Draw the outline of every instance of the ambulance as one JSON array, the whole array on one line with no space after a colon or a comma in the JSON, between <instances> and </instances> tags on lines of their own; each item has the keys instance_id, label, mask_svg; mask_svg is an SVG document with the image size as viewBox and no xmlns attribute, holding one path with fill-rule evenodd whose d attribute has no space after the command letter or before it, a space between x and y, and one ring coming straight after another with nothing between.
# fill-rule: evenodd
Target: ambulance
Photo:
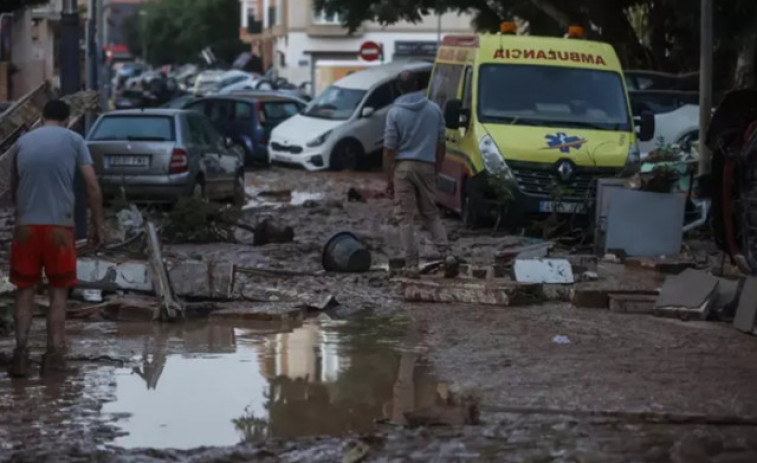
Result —
<instances>
[{"instance_id":1,"label":"ambulance","mask_svg":"<svg viewBox=\"0 0 757 463\"><path fill-rule=\"evenodd\" d=\"M508 227L518 226L529 213L585 214L591 209L597 179L618 176L639 169L639 142L651 139L654 129L654 114L644 112L636 125L633 118L621 64L613 48L608 44L584 40L582 28L572 27L564 39L514 35L514 25L504 23L500 35L446 36L438 52L428 90L428 97L444 111L446 130L446 156L437 180L439 204L460 214L467 225L474 226L484 217L500 216Z\"/></svg>"}]
</instances>

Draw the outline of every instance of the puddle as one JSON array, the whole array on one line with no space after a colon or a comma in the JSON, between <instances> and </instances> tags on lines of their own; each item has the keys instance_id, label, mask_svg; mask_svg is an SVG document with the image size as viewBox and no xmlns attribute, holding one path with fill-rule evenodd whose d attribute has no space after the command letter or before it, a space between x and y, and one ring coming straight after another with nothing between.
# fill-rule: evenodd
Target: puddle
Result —
<instances>
[{"instance_id":1,"label":"puddle","mask_svg":"<svg viewBox=\"0 0 757 463\"><path fill-rule=\"evenodd\" d=\"M323 435L338 435L348 432L367 432L374 428L377 420L403 421L403 413L416 407L419 397L428 397L433 405L436 398L436 382L404 335L404 327L373 319L360 321L340 322L311 320L288 332L266 335L255 329L205 324L185 327L179 334L146 336L144 353L137 367L115 370L115 400L104 405L102 413L123 418L115 423L125 434L112 444L127 448L172 448L185 449L203 446L228 446L247 440Z\"/></svg>"},{"instance_id":2,"label":"puddle","mask_svg":"<svg viewBox=\"0 0 757 463\"><path fill-rule=\"evenodd\" d=\"M247 187L246 192L248 199L247 203L243 206L243 210L264 207L278 208L284 205L301 206L309 201L321 201L326 195L322 192L313 192L293 190L269 191L261 191L255 188Z\"/></svg>"}]
</instances>

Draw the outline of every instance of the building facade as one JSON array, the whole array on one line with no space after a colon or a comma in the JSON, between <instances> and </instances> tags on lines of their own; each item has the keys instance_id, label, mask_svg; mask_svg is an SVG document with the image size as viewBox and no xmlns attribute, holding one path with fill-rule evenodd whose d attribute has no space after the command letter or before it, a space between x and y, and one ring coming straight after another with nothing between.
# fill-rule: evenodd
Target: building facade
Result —
<instances>
[{"instance_id":1,"label":"building facade","mask_svg":"<svg viewBox=\"0 0 757 463\"><path fill-rule=\"evenodd\" d=\"M323 82L340 76L339 72L326 72L326 68L342 68L344 73L373 64L361 60L358 55L361 44L370 41L379 44L383 50L383 61L434 59L437 45L443 36L449 34L463 34L472 32L472 19L469 15L448 14L427 16L419 23L402 22L387 26L372 22L366 22L351 35L342 25L338 15L329 15L314 10L311 0L240 0L242 12L241 39L251 44L252 50L262 56L267 69L273 67L279 76L287 79L294 84L314 83L314 90L322 89L327 82Z\"/></svg>"}]
</instances>

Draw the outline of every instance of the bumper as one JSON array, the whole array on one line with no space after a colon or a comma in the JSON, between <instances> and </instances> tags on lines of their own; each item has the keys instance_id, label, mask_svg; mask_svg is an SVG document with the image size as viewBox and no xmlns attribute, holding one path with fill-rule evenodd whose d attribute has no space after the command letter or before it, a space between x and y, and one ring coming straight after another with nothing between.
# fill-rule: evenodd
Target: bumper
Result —
<instances>
[{"instance_id":1,"label":"bumper","mask_svg":"<svg viewBox=\"0 0 757 463\"><path fill-rule=\"evenodd\" d=\"M594 200L594 195L590 196L588 201L580 201L567 199L557 200L553 197L545 195L532 195L524 193L518 186L511 190L513 197L510 203L509 211L514 214L525 215L544 213L583 214L589 213L588 208ZM486 172L482 172L469 179L467 184L470 189L470 193L475 202L480 205L480 212L486 215L493 215L497 210L497 196L494 189L490 183L490 179Z\"/></svg>"},{"instance_id":2,"label":"bumper","mask_svg":"<svg viewBox=\"0 0 757 463\"><path fill-rule=\"evenodd\" d=\"M119 196L123 187L127 198L152 202L169 202L177 200L179 197L190 194L193 186L192 177L189 173L170 175L139 175L135 176L113 175L103 175L99 177L103 195L107 199Z\"/></svg>"},{"instance_id":3,"label":"bumper","mask_svg":"<svg viewBox=\"0 0 757 463\"><path fill-rule=\"evenodd\" d=\"M290 152L278 151L274 149L269 145L268 149L270 154L270 158L271 162L300 166L310 171L325 170L328 166L326 158L323 154L323 149L316 149L304 150L303 152L296 154Z\"/></svg>"}]
</instances>

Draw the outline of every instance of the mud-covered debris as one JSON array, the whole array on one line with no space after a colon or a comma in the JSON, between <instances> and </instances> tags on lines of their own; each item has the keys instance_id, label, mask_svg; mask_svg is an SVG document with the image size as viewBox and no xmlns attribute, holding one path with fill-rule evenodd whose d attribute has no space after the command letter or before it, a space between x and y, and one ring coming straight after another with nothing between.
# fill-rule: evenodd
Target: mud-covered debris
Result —
<instances>
[{"instance_id":1,"label":"mud-covered debris","mask_svg":"<svg viewBox=\"0 0 757 463\"><path fill-rule=\"evenodd\" d=\"M405 278L397 280L402 284L404 300L410 302L462 303L504 306L533 304L545 300L542 285L520 284L504 280L493 280L485 282L475 282L452 279L427 279L419 280Z\"/></svg>"},{"instance_id":2,"label":"mud-covered debris","mask_svg":"<svg viewBox=\"0 0 757 463\"><path fill-rule=\"evenodd\" d=\"M668 317L705 320L709 314L712 304L717 297L718 279L705 272L689 269L679 275L668 277L663 286L655 307L655 314L659 316Z\"/></svg>"},{"instance_id":3,"label":"mud-covered debris","mask_svg":"<svg viewBox=\"0 0 757 463\"><path fill-rule=\"evenodd\" d=\"M374 189L366 188L357 188L353 187L348 190L347 195L348 202L366 202L367 200L378 199L382 199L387 197L385 190Z\"/></svg>"},{"instance_id":4,"label":"mud-covered debris","mask_svg":"<svg viewBox=\"0 0 757 463\"><path fill-rule=\"evenodd\" d=\"M554 247L554 243L548 242L534 244L507 248L497 252L494 258L506 263L521 259L539 259L546 258L549 254L550 250Z\"/></svg>"},{"instance_id":5,"label":"mud-covered debris","mask_svg":"<svg viewBox=\"0 0 757 463\"><path fill-rule=\"evenodd\" d=\"M162 246L158 236L157 230L154 224L148 221L145 225L145 231L147 238L150 265L152 270L153 284L154 290L161 302L160 311L155 313L153 320L162 317L169 319L179 319L184 317L184 307L182 302L178 300L172 287L171 283L162 253Z\"/></svg>"},{"instance_id":6,"label":"mud-covered debris","mask_svg":"<svg viewBox=\"0 0 757 463\"><path fill-rule=\"evenodd\" d=\"M755 323L757 320L757 278L750 277L745 280L733 322L733 326L739 331L752 334L755 332Z\"/></svg>"},{"instance_id":7,"label":"mud-covered debris","mask_svg":"<svg viewBox=\"0 0 757 463\"><path fill-rule=\"evenodd\" d=\"M323 247L322 258L322 265L325 270L335 272L344 272L355 273L366 272L370 270L372 261L371 253L361 240L352 232L344 231L336 234L329 238Z\"/></svg>"},{"instance_id":8,"label":"mud-covered debris","mask_svg":"<svg viewBox=\"0 0 757 463\"><path fill-rule=\"evenodd\" d=\"M515 279L520 283L547 284L570 284L574 283L574 279L572 267L569 261L562 259L524 259L515 261L514 268Z\"/></svg>"},{"instance_id":9,"label":"mud-covered debris","mask_svg":"<svg viewBox=\"0 0 757 463\"><path fill-rule=\"evenodd\" d=\"M365 460L368 456L371 450L370 446L365 443L361 441L354 441L349 443L345 451L345 453L342 459L342 463L359 463Z\"/></svg>"},{"instance_id":10,"label":"mud-covered debris","mask_svg":"<svg viewBox=\"0 0 757 463\"><path fill-rule=\"evenodd\" d=\"M261 246L273 243L288 243L294 241L294 229L290 226L275 222L273 219L267 218L262 221L253 227L254 238L253 243L254 246Z\"/></svg>"},{"instance_id":11,"label":"mud-covered debris","mask_svg":"<svg viewBox=\"0 0 757 463\"><path fill-rule=\"evenodd\" d=\"M296 304L288 302L282 303L268 303L258 304L250 303L242 304L240 303L230 304L225 308L210 314L210 319L221 320L235 320L258 321L277 321L298 320L303 318L305 310Z\"/></svg>"},{"instance_id":12,"label":"mud-covered debris","mask_svg":"<svg viewBox=\"0 0 757 463\"><path fill-rule=\"evenodd\" d=\"M654 313L655 304L658 297L654 295L634 294L624 294L620 293L609 295L609 307L610 311L616 313L639 314L650 314Z\"/></svg>"},{"instance_id":13,"label":"mud-covered debris","mask_svg":"<svg viewBox=\"0 0 757 463\"><path fill-rule=\"evenodd\" d=\"M323 296L319 298L313 297L299 305L306 310L323 311L337 306L340 304L334 296L329 294L330 295Z\"/></svg>"}]
</instances>

